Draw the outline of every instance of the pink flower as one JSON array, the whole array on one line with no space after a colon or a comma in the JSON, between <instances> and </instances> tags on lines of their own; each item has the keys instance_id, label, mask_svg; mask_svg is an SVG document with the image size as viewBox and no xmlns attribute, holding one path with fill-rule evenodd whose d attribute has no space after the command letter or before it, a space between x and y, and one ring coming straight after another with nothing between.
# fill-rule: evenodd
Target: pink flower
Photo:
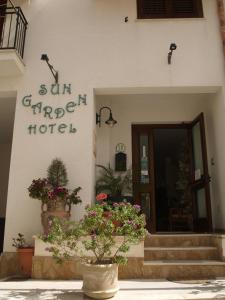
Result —
<instances>
[{"instance_id":1,"label":"pink flower","mask_svg":"<svg viewBox=\"0 0 225 300\"><path fill-rule=\"evenodd\" d=\"M90 211L88 214L88 216L93 217L97 216L97 212L93 211Z\"/></svg>"},{"instance_id":2,"label":"pink flower","mask_svg":"<svg viewBox=\"0 0 225 300\"><path fill-rule=\"evenodd\" d=\"M101 201L105 199L107 199L108 195L107 197L107 194L103 193L101 193L97 195L96 198L97 201Z\"/></svg>"}]
</instances>

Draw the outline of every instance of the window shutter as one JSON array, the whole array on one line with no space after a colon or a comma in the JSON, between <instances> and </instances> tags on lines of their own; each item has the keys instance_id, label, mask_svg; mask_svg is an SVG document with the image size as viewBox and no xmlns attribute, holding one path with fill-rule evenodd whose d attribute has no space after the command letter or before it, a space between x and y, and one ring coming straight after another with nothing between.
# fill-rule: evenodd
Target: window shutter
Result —
<instances>
[{"instance_id":1,"label":"window shutter","mask_svg":"<svg viewBox=\"0 0 225 300\"><path fill-rule=\"evenodd\" d=\"M174 12L177 13L193 13L194 11L194 7L193 0L175 0L174 3Z\"/></svg>"},{"instance_id":2,"label":"window shutter","mask_svg":"<svg viewBox=\"0 0 225 300\"><path fill-rule=\"evenodd\" d=\"M173 16L176 17L198 17L200 12L198 9L198 0L173 0Z\"/></svg>"},{"instance_id":3,"label":"window shutter","mask_svg":"<svg viewBox=\"0 0 225 300\"><path fill-rule=\"evenodd\" d=\"M172 18L201 17L203 16L202 5L202 0L137 0L138 8L138 18Z\"/></svg>"},{"instance_id":4,"label":"window shutter","mask_svg":"<svg viewBox=\"0 0 225 300\"><path fill-rule=\"evenodd\" d=\"M158 18L165 17L165 16L167 13L166 0L139 0L139 15L143 18Z\"/></svg>"}]
</instances>

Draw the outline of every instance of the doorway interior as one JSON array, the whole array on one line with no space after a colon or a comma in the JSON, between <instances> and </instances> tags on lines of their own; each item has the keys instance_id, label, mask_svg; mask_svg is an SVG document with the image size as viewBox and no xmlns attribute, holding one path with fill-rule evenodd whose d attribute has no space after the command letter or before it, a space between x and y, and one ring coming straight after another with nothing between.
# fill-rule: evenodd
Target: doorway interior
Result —
<instances>
[{"instance_id":1,"label":"doorway interior","mask_svg":"<svg viewBox=\"0 0 225 300\"><path fill-rule=\"evenodd\" d=\"M13 132L15 109L16 99L11 97L5 98L0 98L0 167L1 165L0 172L0 254L3 250L4 232L6 209L7 197L8 187L8 183L10 163L11 151Z\"/></svg>"},{"instance_id":2,"label":"doorway interior","mask_svg":"<svg viewBox=\"0 0 225 300\"><path fill-rule=\"evenodd\" d=\"M212 228L209 184L210 178L208 173L206 143L205 139L204 117L202 113L191 122L177 124L160 124L132 125L132 148L134 200L141 205L143 213L146 215L147 228L151 233L160 232L210 232Z\"/></svg>"}]
</instances>

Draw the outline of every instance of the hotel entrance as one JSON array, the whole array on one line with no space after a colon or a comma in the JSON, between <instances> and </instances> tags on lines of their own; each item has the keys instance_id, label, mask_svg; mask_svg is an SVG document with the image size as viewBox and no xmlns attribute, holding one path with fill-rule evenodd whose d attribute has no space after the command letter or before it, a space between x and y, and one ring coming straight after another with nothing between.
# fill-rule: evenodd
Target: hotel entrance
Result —
<instances>
[{"instance_id":1,"label":"hotel entrance","mask_svg":"<svg viewBox=\"0 0 225 300\"><path fill-rule=\"evenodd\" d=\"M5 95L0 97L0 167L1 165L0 172L0 254L3 250L4 232L5 226L6 214L6 210L8 190L8 185L10 164L12 143L13 134L14 118L15 113L16 97L13 92L11 93L5 93Z\"/></svg>"},{"instance_id":2,"label":"hotel entrance","mask_svg":"<svg viewBox=\"0 0 225 300\"><path fill-rule=\"evenodd\" d=\"M144 214L145 212L148 230L152 233L159 232L210 232L212 228L210 199L209 184L210 178L208 174L206 145L205 138L204 118L203 113L192 121L179 124L132 125L132 153L134 200L141 205Z\"/></svg>"}]
</instances>

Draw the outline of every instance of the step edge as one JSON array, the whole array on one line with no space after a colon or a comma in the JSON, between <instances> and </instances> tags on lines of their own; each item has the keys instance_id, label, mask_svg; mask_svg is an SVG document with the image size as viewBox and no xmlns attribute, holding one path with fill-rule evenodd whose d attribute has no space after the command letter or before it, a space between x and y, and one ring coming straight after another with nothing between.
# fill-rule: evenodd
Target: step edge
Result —
<instances>
[{"instance_id":1,"label":"step edge","mask_svg":"<svg viewBox=\"0 0 225 300\"><path fill-rule=\"evenodd\" d=\"M178 261L172 260L166 260L162 261L157 260L153 261L144 261L143 264L145 266L155 266L159 265L170 266L176 265L185 266L189 266L193 265L200 266L225 266L225 262L221 261L217 261L211 260L207 261L197 260L196 261L192 260L182 260Z\"/></svg>"},{"instance_id":2,"label":"step edge","mask_svg":"<svg viewBox=\"0 0 225 300\"><path fill-rule=\"evenodd\" d=\"M147 239L157 237L157 238L160 237L191 237L189 236L194 237L211 237L215 235L213 234L197 234L191 233L193 234L149 234L151 235L147 236Z\"/></svg>"},{"instance_id":3,"label":"step edge","mask_svg":"<svg viewBox=\"0 0 225 300\"><path fill-rule=\"evenodd\" d=\"M177 251L186 250L184 251L193 250L191 251L198 250L218 250L217 247L211 246L193 246L191 247L144 247L144 251L157 251L155 250L160 251Z\"/></svg>"}]
</instances>

